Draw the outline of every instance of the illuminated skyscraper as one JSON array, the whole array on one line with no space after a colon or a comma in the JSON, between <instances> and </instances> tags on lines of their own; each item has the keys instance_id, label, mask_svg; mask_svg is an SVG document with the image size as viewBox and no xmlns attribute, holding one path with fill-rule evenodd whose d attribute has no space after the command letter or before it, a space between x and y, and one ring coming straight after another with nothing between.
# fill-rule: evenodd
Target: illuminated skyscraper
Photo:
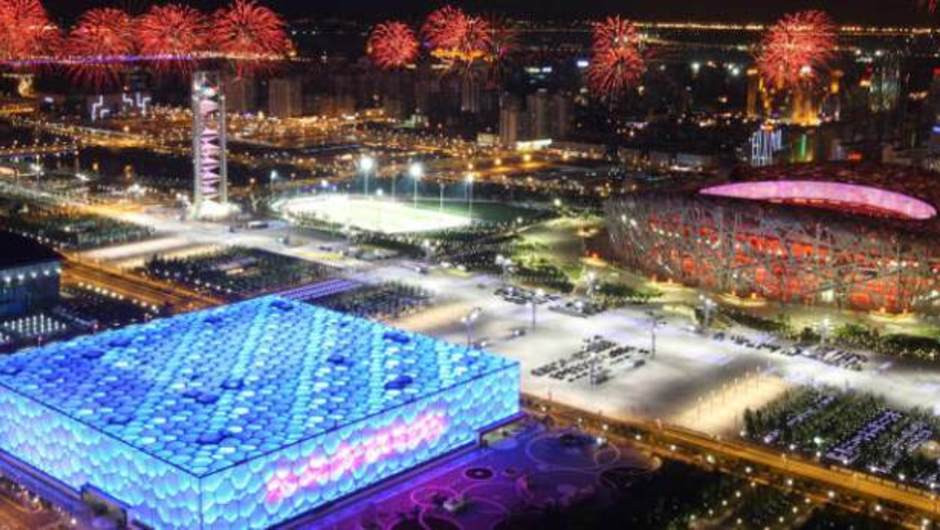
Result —
<instances>
[{"instance_id":1,"label":"illuminated skyscraper","mask_svg":"<svg viewBox=\"0 0 940 530\"><path fill-rule=\"evenodd\" d=\"M207 215L206 202L227 206L227 178L225 98L221 88L221 80L218 72L199 71L194 74L192 92L193 116L193 146L194 180L193 212L195 216Z\"/></svg>"},{"instance_id":2,"label":"illuminated skyscraper","mask_svg":"<svg viewBox=\"0 0 940 530\"><path fill-rule=\"evenodd\" d=\"M747 72L748 87L747 92L747 117L753 119L760 117L763 113L764 96L765 98L763 82L760 76L759 71L755 68L749 68Z\"/></svg>"},{"instance_id":3,"label":"illuminated skyscraper","mask_svg":"<svg viewBox=\"0 0 940 530\"><path fill-rule=\"evenodd\" d=\"M769 124L763 124L751 137L751 157L750 161L752 166L758 167L770 165L774 164L774 155L783 149L782 136L782 131Z\"/></svg>"}]
</instances>

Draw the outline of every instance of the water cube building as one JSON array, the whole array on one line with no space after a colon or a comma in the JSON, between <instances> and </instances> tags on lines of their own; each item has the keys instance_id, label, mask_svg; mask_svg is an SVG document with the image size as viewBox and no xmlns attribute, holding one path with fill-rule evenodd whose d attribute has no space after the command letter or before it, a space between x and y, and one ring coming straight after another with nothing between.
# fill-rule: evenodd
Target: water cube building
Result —
<instances>
[{"instance_id":1,"label":"water cube building","mask_svg":"<svg viewBox=\"0 0 940 530\"><path fill-rule=\"evenodd\" d=\"M377 323L273 296L232 305L183 315L42 347L0 358L0 452L75 493L100 492L124 506L129 519L154 528L264 528L325 505L475 441L481 431L519 413L519 364L481 351L398 330Z\"/></svg>"}]
</instances>

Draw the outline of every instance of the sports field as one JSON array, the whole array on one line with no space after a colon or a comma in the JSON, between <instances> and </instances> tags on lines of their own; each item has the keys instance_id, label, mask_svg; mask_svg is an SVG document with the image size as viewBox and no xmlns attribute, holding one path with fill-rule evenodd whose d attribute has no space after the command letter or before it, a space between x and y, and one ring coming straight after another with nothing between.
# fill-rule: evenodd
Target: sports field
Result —
<instances>
[{"instance_id":1,"label":"sports field","mask_svg":"<svg viewBox=\"0 0 940 530\"><path fill-rule=\"evenodd\" d=\"M463 215L419 207L415 209L410 203L371 198L340 196L328 196L326 197L300 197L279 202L274 206L281 212L289 216L313 218L327 222L345 225L359 229L393 234L425 232L462 227L470 224L470 218Z\"/></svg>"}]
</instances>

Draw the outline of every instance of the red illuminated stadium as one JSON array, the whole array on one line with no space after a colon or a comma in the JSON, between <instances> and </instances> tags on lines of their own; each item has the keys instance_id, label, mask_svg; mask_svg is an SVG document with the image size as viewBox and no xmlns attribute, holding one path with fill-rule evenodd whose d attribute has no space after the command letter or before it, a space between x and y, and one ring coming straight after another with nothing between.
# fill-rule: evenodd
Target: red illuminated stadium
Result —
<instances>
[{"instance_id":1,"label":"red illuminated stadium","mask_svg":"<svg viewBox=\"0 0 940 530\"><path fill-rule=\"evenodd\" d=\"M727 181L699 186L680 192L648 193L610 202L606 208L614 249L625 262L654 277L740 296L756 296L788 303L821 304L862 310L938 312L940 291L936 278L940 270L940 219L937 215L940 196L937 174L898 166L837 163L738 169Z\"/></svg>"}]
</instances>

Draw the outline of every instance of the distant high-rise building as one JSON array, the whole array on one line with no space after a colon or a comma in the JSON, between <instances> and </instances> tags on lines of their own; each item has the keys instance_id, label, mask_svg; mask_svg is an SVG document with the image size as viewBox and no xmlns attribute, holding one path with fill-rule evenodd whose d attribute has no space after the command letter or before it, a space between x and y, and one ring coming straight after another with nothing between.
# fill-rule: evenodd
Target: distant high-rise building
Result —
<instances>
[{"instance_id":1,"label":"distant high-rise building","mask_svg":"<svg viewBox=\"0 0 940 530\"><path fill-rule=\"evenodd\" d=\"M224 81L223 88L226 99L226 104L228 112L239 114L253 113L258 110L257 99L257 80L253 76L247 75L227 77Z\"/></svg>"},{"instance_id":2,"label":"distant high-rise building","mask_svg":"<svg viewBox=\"0 0 940 530\"><path fill-rule=\"evenodd\" d=\"M427 64L420 64L415 72L414 93L415 111L418 113L427 114L430 108L430 102L432 95L433 84L436 82L433 71L432 73Z\"/></svg>"},{"instance_id":3,"label":"distant high-rise building","mask_svg":"<svg viewBox=\"0 0 940 530\"><path fill-rule=\"evenodd\" d=\"M940 67L934 69L932 81L930 89L929 100L930 106L933 112L933 122L929 138L928 149L930 157L936 157L940 156Z\"/></svg>"},{"instance_id":4,"label":"distant high-rise building","mask_svg":"<svg viewBox=\"0 0 940 530\"><path fill-rule=\"evenodd\" d=\"M782 136L782 131L770 125L762 125L756 132L752 134L750 142L751 146L751 154L750 161L751 165L757 167L770 165L774 163L774 155L783 149Z\"/></svg>"},{"instance_id":5,"label":"distant high-rise building","mask_svg":"<svg viewBox=\"0 0 940 530\"><path fill-rule=\"evenodd\" d=\"M303 115L303 84L301 78L282 78L272 79L269 83L268 113L272 116L282 118L296 117Z\"/></svg>"},{"instance_id":6,"label":"distant high-rise building","mask_svg":"<svg viewBox=\"0 0 940 530\"><path fill-rule=\"evenodd\" d=\"M557 139L561 139L565 138L569 135L573 118L573 101L564 94L558 93L553 96L551 105L552 123L552 138Z\"/></svg>"},{"instance_id":7,"label":"distant high-rise building","mask_svg":"<svg viewBox=\"0 0 940 530\"><path fill-rule=\"evenodd\" d=\"M747 117L752 119L759 118L762 114L763 82L759 72L756 68L749 68L747 71L747 80L748 82L746 107Z\"/></svg>"},{"instance_id":8,"label":"distant high-rise building","mask_svg":"<svg viewBox=\"0 0 940 530\"><path fill-rule=\"evenodd\" d=\"M560 93L551 94L545 89L541 89L526 98L526 109L529 116L530 124L529 131L532 139L563 139L568 134L572 117L571 102L566 96Z\"/></svg>"},{"instance_id":9,"label":"distant high-rise building","mask_svg":"<svg viewBox=\"0 0 940 530\"><path fill-rule=\"evenodd\" d=\"M500 105L499 134L501 144L508 147L513 146L522 139L527 136L522 129L523 125L523 114L519 99L509 94L503 94Z\"/></svg>"},{"instance_id":10,"label":"distant high-rise building","mask_svg":"<svg viewBox=\"0 0 940 530\"><path fill-rule=\"evenodd\" d=\"M546 89L539 89L538 91L528 96L526 100L526 105L531 121L531 126L530 130L534 138L551 138L551 133L550 96Z\"/></svg>"},{"instance_id":11,"label":"distant high-rise building","mask_svg":"<svg viewBox=\"0 0 940 530\"><path fill-rule=\"evenodd\" d=\"M524 108L519 98L505 93L500 99L500 141L503 145L512 146L517 142L538 139L563 139L569 134L573 117L572 107L573 103L566 95L559 93L552 94L543 88L526 96Z\"/></svg>"},{"instance_id":12,"label":"distant high-rise building","mask_svg":"<svg viewBox=\"0 0 940 530\"><path fill-rule=\"evenodd\" d=\"M884 112L891 111L897 108L900 96L901 70L900 60L896 54L890 54L879 61L872 67L869 83L869 99L870 107L873 112Z\"/></svg>"},{"instance_id":13,"label":"distant high-rise building","mask_svg":"<svg viewBox=\"0 0 940 530\"><path fill-rule=\"evenodd\" d=\"M471 76L466 76L462 79L461 90L461 101L460 108L461 112L477 114L481 109L481 90L479 81Z\"/></svg>"},{"instance_id":14,"label":"distant high-rise building","mask_svg":"<svg viewBox=\"0 0 940 530\"><path fill-rule=\"evenodd\" d=\"M355 112L355 100L352 95L338 96L323 94L317 94L312 97L310 106L312 114L326 116L338 116Z\"/></svg>"},{"instance_id":15,"label":"distant high-rise building","mask_svg":"<svg viewBox=\"0 0 940 530\"><path fill-rule=\"evenodd\" d=\"M819 113L820 109L818 94L812 89L802 85L797 85L790 94L789 103L789 111L790 121L795 124L805 126L818 124L820 121Z\"/></svg>"}]
</instances>

